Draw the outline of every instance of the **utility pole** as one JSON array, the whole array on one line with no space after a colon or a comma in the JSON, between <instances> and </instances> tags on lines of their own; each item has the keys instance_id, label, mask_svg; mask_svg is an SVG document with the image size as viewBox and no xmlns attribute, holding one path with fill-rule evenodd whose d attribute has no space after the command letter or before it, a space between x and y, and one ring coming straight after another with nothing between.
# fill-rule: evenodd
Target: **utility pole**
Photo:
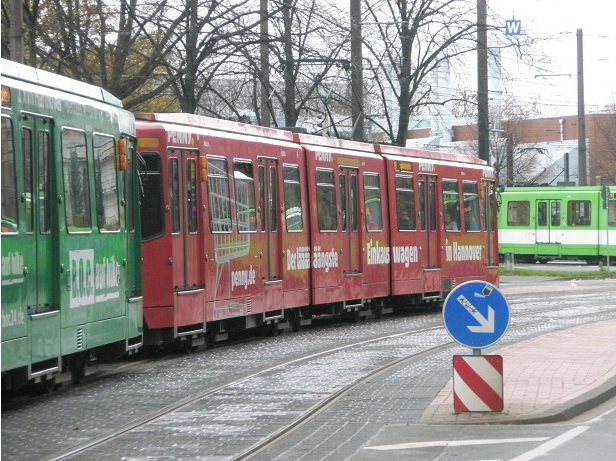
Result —
<instances>
[{"instance_id":1,"label":"utility pole","mask_svg":"<svg viewBox=\"0 0 616 461\"><path fill-rule=\"evenodd\" d=\"M22 0L11 0L11 7L10 38L10 51L12 60L19 63L24 63L23 42L23 9Z\"/></svg>"},{"instance_id":2,"label":"utility pole","mask_svg":"<svg viewBox=\"0 0 616 461\"><path fill-rule=\"evenodd\" d=\"M489 137L488 87L487 32L487 11L486 0L477 0L477 89L478 121L477 125L478 133L478 150L479 158L486 161L490 164Z\"/></svg>"},{"instance_id":3,"label":"utility pole","mask_svg":"<svg viewBox=\"0 0 616 461\"><path fill-rule=\"evenodd\" d=\"M362 50L361 9L361 0L350 0L350 12L351 68L351 101L352 123L352 139L361 141L364 137L363 89Z\"/></svg>"},{"instance_id":4,"label":"utility pole","mask_svg":"<svg viewBox=\"0 0 616 461\"><path fill-rule=\"evenodd\" d=\"M583 58L583 30L578 28L576 33L577 39L577 80L578 102L578 162L579 176L578 185L583 186L588 185L587 174L586 130L585 123L584 81Z\"/></svg>"},{"instance_id":5,"label":"utility pole","mask_svg":"<svg viewBox=\"0 0 616 461\"><path fill-rule=\"evenodd\" d=\"M506 181L505 183L507 187L514 187L514 161L513 157L514 147L513 132L507 130L506 139Z\"/></svg>"},{"instance_id":6,"label":"utility pole","mask_svg":"<svg viewBox=\"0 0 616 461\"><path fill-rule=\"evenodd\" d=\"M270 69L269 65L268 30L268 0L260 0L260 75L260 102L261 114L260 121L262 126L270 126L271 122L269 107L269 83Z\"/></svg>"}]
</instances>

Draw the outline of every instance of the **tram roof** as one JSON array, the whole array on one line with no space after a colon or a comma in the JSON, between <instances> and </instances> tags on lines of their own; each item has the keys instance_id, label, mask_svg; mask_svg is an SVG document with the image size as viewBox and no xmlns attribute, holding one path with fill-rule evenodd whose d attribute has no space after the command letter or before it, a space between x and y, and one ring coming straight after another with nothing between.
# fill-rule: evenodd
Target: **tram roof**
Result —
<instances>
[{"instance_id":1,"label":"tram roof","mask_svg":"<svg viewBox=\"0 0 616 461\"><path fill-rule=\"evenodd\" d=\"M76 80L71 78L4 59L1 59L1 73L3 77L8 77L20 81L28 82L44 88L53 89L99 101L119 107L123 107L122 101L103 88L87 83Z\"/></svg>"},{"instance_id":2,"label":"tram roof","mask_svg":"<svg viewBox=\"0 0 616 461\"><path fill-rule=\"evenodd\" d=\"M451 162L457 162L488 166L486 161L474 156L451 152L444 152L418 149L388 145L379 144L375 146L376 151L384 155L391 155L423 159L440 160Z\"/></svg>"},{"instance_id":3,"label":"tram roof","mask_svg":"<svg viewBox=\"0 0 616 461\"><path fill-rule=\"evenodd\" d=\"M195 128L242 134L286 141L293 141L292 132L274 128L215 118L200 115L185 113L136 113L135 117L137 121L142 121L157 122L167 124L180 125Z\"/></svg>"}]
</instances>

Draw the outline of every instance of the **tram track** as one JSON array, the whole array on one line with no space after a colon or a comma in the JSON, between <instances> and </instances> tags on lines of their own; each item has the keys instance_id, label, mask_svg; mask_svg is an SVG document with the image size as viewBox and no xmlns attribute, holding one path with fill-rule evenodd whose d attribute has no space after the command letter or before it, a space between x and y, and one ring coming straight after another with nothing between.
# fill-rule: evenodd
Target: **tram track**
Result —
<instances>
[{"instance_id":1,"label":"tram track","mask_svg":"<svg viewBox=\"0 0 616 461\"><path fill-rule=\"evenodd\" d=\"M411 332L395 334L352 343L314 353L279 364L222 385L206 389L176 402L146 416L133 421L112 432L88 441L67 451L55 454L45 461L60 461L86 451L91 448L123 435L135 429L143 426L172 413L197 401L206 398L231 387L240 385L252 379L274 372L290 365L326 356L335 352L398 337L429 331L441 330L443 327L430 327ZM318 403L308 415L313 415L323 406ZM336 399L337 392L324 402ZM297 424L307 418L298 418ZM381 370L376 370L372 375L376 375ZM408 357L399 361L410 359ZM356 384L352 383L349 388ZM384 366L383 370L388 369ZM423 352L417 355L425 354Z\"/></svg>"},{"instance_id":2,"label":"tram track","mask_svg":"<svg viewBox=\"0 0 616 461\"><path fill-rule=\"evenodd\" d=\"M242 461L251 459L265 450L273 446L304 424L321 413L351 392L375 377L381 374L389 372L394 368L415 361L417 361L434 354L452 348L456 343L451 341L410 356L399 359L386 364L376 369L362 378L340 390L315 406L291 424L281 429L243 453L237 455L232 458L233 461ZM510 327L511 330L521 330L529 326L533 326L535 322L522 322ZM549 312L562 311L562 308L543 309L539 313L543 314ZM585 317L589 314L580 314L573 317ZM535 310L532 314L538 314Z\"/></svg>"},{"instance_id":3,"label":"tram track","mask_svg":"<svg viewBox=\"0 0 616 461\"><path fill-rule=\"evenodd\" d=\"M219 394L230 392L235 388L248 386L252 382L277 373L286 372L290 368L300 364L323 360L332 355L347 351L368 347L385 347L384 344L406 338L433 333L442 333L443 326L433 326L354 342L330 348L289 360L217 386L209 388L179 400L144 417L138 419L102 436L93 439L46 459L54 461L73 458L103 444L119 439L125 434L161 420L206 399L212 398ZM418 362L457 346L455 342L446 340L431 347L393 359L371 369L360 377L342 385L311 405L287 424L279 427L257 442L242 449L240 453L230 459L239 460L249 459L282 440L291 433L366 382L383 373L387 373L397 366L407 365L415 361ZM529 317L572 310L576 306L563 306L546 309L536 309L518 314ZM513 332L536 326L536 319L526 322L518 322L509 328ZM589 317L587 312L567 316L570 320Z\"/></svg>"}]
</instances>

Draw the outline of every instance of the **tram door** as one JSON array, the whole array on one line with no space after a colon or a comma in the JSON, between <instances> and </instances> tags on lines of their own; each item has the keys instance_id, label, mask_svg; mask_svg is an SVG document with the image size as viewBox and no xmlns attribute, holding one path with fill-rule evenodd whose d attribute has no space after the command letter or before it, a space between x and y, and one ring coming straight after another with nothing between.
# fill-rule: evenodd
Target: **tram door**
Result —
<instances>
[{"instance_id":1,"label":"tram door","mask_svg":"<svg viewBox=\"0 0 616 461\"><path fill-rule=\"evenodd\" d=\"M202 272L199 244L199 220L198 187L200 183L198 175L198 155L197 151L179 150L172 150L169 156L169 184L173 264L173 285L176 292L201 289L200 276Z\"/></svg>"},{"instance_id":2,"label":"tram door","mask_svg":"<svg viewBox=\"0 0 616 461\"><path fill-rule=\"evenodd\" d=\"M24 261L32 261L33 265L27 268L26 280L26 303L30 312L43 312L55 309L52 295L53 280L52 282L53 242L50 212L51 199L50 190L50 140L51 120L28 116L22 122L21 134L22 140L24 179L24 192L20 200L25 203L26 215L26 233L31 244L26 246L25 250L33 253Z\"/></svg>"},{"instance_id":3,"label":"tram door","mask_svg":"<svg viewBox=\"0 0 616 461\"><path fill-rule=\"evenodd\" d=\"M537 254L556 255L560 255L560 244L562 243L561 234L561 221L562 217L561 208L561 200L544 199L536 201L536 234Z\"/></svg>"},{"instance_id":4,"label":"tram door","mask_svg":"<svg viewBox=\"0 0 616 461\"><path fill-rule=\"evenodd\" d=\"M433 175L420 174L418 186L419 196L419 219L421 245L424 249L425 254L423 270L424 288L424 293L440 293L441 287L440 246L437 230L437 209L436 205L437 189L437 177Z\"/></svg>"},{"instance_id":5,"label":"tram door","mask_svg":"<svg viewBox=\"0 0 616 461\"><path fill-rule=\"evenodd\" d=\"M59 325L60 319L57 302L55 298L53 276L58 273L54 263L53 245L55 233L51 220L51 203L50 166L52 142L51 137L53 122L49 119L30 116L23 116L21 130L23 159L24 191L20 199L25 205L25 227L28 244L23 246L25 265L24 269L25 299L30 320L31 338L48 338L48 342L32 342L31 347L31 359L33 363L60 355L58 338L53 337ZM29 370L33 377L37 370Z\"/></svg>"},{"instance_id":6,"label":"tram door","mask_svg":"<svg viewBox=\"0 0 616 461\"><path fill-rule=\"evenodd\" d=\"M258 175L259 181L259 199L260 231L264 238L263 267L262 271L264 284L265 307L271 310L282 309L283 301L281 259L282 252L281 247L280 211L278 184L278 161L272 158L259 157Z\"/></svg>"},{"instance_id":7,"label":"tram door","mask_svg":"<svg viewBox=\"0 0 616 461\"><path fill-rule=\"evenodd\" d=\"M341 263L341 267L344 275L345 295L345 299L360 299L362 295L362 282L361 277L357 277L362 274L361 265L361 234L358 230L358 171L356 168L344 167L340 167L339 174L340 206L342 240Z\"/></svg>"}]
</instances>

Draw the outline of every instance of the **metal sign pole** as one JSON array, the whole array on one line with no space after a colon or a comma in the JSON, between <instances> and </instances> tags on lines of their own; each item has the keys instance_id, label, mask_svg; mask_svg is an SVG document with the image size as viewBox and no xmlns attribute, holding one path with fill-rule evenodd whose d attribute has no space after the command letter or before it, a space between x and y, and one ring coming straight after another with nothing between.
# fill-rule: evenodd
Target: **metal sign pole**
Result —
<instances>
[{"instance_id":1,"label":"metal sign pole","mask_svg":"<svg viewBox=\"0 0 616 461\"><path fill-rule=\"evenodd\" d=\"M606 260L607 264L606 268L607 272L610 272L610 252L609 233L609 200L606 215L606 236L607 256Z\"/></svg>"}]
</instances>

